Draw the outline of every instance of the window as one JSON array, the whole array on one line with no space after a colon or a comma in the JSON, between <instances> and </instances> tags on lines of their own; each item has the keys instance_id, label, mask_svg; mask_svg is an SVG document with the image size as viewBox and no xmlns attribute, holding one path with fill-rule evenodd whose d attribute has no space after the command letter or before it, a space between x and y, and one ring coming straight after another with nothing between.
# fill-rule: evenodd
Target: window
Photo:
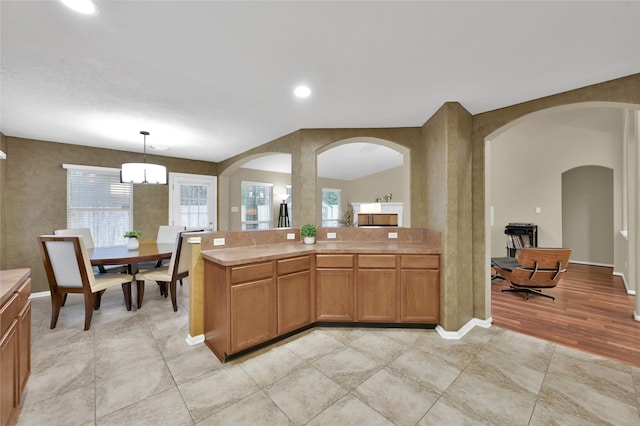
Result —
<instances>
[{"instance_id":1,"label":"window","mask_svg":"<svg viewBox=\"0 0 640 426\"><path fill-rule=\"evenodd\" d=\"M120 182L120 169L63 164L63 166L67 171L67 228L73 229L82 228L90 228L95 246L126 244L126 240L123 236L126 231L133 229L133 191L132 184Z\"/></svg>"},{"instance_id":2,"label":"window","mask_svg":"<svg viewBox=\"0 0 640 426\"><path fill-rule=\"evenodd\" d=\"M322 191L322 227L337 227L340 223L340 201L341 189L323 188Z\"/></svg>"},{"instance_id":3,"label":"window","mask_svg":"<svg viewBox=\"0 0 640 426\"><path fill-rule=\"evenodd\" d=\"M272 203L273 184L255 182L241 181L241 190L242 210L241 214L242 226L242 230L261 229L270 229L272 222L272 212L273 208Z\"/></svg>"}]
</instances>

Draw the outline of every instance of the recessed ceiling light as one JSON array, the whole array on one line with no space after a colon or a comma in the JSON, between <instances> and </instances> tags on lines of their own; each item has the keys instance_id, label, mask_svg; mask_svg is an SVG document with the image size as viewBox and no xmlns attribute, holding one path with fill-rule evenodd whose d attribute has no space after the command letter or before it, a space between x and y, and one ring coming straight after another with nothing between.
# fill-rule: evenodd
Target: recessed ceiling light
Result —
<instances>
[{"instance_id":1,"label":"recessed ceiling light","mask_svg":"<svg viewBox=\"0 0 640 426\"><path fill-rule=\"evenodd\" d=\"M310 88L306 86L302 85L296 87L294 91L295 96L301 98L305 98L309 96L310 96L311 92Z\"/></svg>"},{"instance_id":2,"label":"recessed ceiling light","mask_svg":"<svg viewBox=\"0 0 640 426\"><path fill-rule=\"evenodd\" d=\"M90 0L61 0L61 2L71 9L79 13L89 15L97 14L97 8L95 4Z\"/></svg>"}]
</instances>

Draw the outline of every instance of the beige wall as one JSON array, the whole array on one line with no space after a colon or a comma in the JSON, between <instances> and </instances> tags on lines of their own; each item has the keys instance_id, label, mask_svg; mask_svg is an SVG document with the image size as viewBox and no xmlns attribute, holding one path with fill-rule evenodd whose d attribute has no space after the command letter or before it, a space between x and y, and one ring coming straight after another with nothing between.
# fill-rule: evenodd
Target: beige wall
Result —
<instances>
[{"instance_id":1,"label":"beige wall","mask_svg":"<svg viewBox=\"0 0 640 426\"><path fill-rule=\"evenodd\" d=\"M542 247L562 247L562 173L583 165L598 165L614 170L614 204L616 217L621 218L622 143L623 110L619 108L595 106L546 111L529 116L526 121L514 126L489 142L488 147L491 153L491 168L487 174L490 191L490 206L493 206L494 224L491 228L491 257L506 256L504 226L511 222L534 223L538 225L538 245ZM608 231L612 234L621 230L620 219ZM536 214L536 207L540 207L541 212ZM587 252L596 248L586 248ZM584 258L579 260L590 261Z\"/></svg>"},{"instance_id":2,"label":"beige wall","mask_svg":"<svg viewBox=\"0 0 640 426\"><path fill-rule=\"evenodd\" d=\"M375 202L377 197L381 197L390 193L392 194L392 202L402 202L404 198L403 195L403 167L400 166L354 180L347 183L344 188L343 199L344 200L343 211L347 202L351 202L370 203Z\"/></svg>"},{"instance_id":3,"label":"beige wall","mask_svg":"<svg viewBox=\"0 0 640 426\"><path fill-rule=\"evenodd\" d=\"M121 164L142 154L73 145L6 137L6 179L3 184L4 224L2 234L3 244L10 249L4 252L4 269L31 267L34 292L47 291L48 287L37 242L37 236L52 233L54 229L66 228L66 193L67 187L66 170L62 168L62 163L119 168ZM134 228L142 230L143 238L155 239L158 226L168 222L168 185L134 185ZM165 165L170 172L192 173L215 176L217 164L213 163L147 155L147 161Z\"/></svg>"},{"instance_id":4,"label":"beige wall","mask_svg":"<svg viewBox=\"0 0 640 426\"><path fill-rule=\"evenodd\" d=\"M5 230L4 219L4 213L6 202L6 192L5 188L6 176L6 160L0 160L0 270L7 269L5 265L5 242L6 240L4 230ZM6 154L6 143L4 134L0 133L0 150Z\"/></svg>"},{"instance_id":5,"label":"beige wall","mask_svg":"<svg viewBox=\"0 0 640 426\"><path fill-rule=\"evenodd\" d=\"M627 77L473 116L457 103L447 103L421 128L365 129L305 129L297 131L220 163L214 164L156 157L149 161L166 162L170 171L205 174L219 174L219 185L223 185L223 173L244 158L265 152L283 152L292 154L292 170L291 181L294 200L299 200L292 226L315 222L318 215L316 165L316 154L319 149L337 141L354 137L373 137L392 141L410 150L410 192L412 227L426 227L442 231L443 248L441 285L442 291L442 327L448 331L456 331L471 318L489 319L490 315L490 288L488 266L490 249L487 245L485 185L485 140L505 125L533 112L572 103L606 101L640 105L640 73ZM7 153L12 161L7 162L6 194L7 205L2 233L12 254L5 254L5 268L32 267L36 273L35 292L46 288L40 260L35 248L35 237L65 223L64 191L66 180L61 166L63 162L113 167L130 158L131 153L8 138ZM148 232L167 219L167 193L158 187L135 190L135 210L157 208L144 222L151 224L142 232ZM638 223L638 211L630 219Z\"/></svg>"}]
</instances>

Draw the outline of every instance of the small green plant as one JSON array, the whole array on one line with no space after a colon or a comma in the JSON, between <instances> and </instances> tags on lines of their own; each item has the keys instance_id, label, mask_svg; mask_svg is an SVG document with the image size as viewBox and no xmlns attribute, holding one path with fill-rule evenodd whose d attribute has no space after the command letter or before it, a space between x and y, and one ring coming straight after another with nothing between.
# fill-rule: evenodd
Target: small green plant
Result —
<instances>
[{"instance_id":1,"label":"small green plant","mask_svg":"<svg viewBox=\"0 0 640 426\"><path fill-rule=\"evenodd\" d=\"M306 224L301 227L300 233L303 238L306 237L315 237L316 235L317 230L315 225L310 224Z\"/></svg>"},{"instance_id":2,"label":"small green plant","mask_svg":"<svg viewBox=\"0 0 640 426\"><path fill-rule=\"evenodd\" d=\"M124 236L126 238L138 238L141 236L141 232L138 230L133 230L125 233Z\"/></svg>"}]
</instances>

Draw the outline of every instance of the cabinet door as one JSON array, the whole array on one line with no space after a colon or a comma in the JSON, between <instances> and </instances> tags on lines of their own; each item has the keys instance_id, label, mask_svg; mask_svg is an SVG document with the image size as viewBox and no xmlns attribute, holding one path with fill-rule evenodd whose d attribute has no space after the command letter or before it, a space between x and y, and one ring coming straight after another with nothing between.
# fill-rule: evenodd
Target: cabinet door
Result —
<instances>
[{"instance_id":1,"label":"cabinet door","mask_svg":"<svg viewBox=\"0 0 640 426\"><path fill-rule=\"evenodd\" d=\"M231 354L264 342L276 336L276 297L275 284L273 278L261 280L231 286L230 294L231 304L230 310L231 318L230 342Z\"/></svg>"},{"instance_id":2,"label":"cabinet door","mask_svg":"<svg viewBox=\"0 0 640 426\"><path fill-rule=\"evenodd\" d=\"M278 307L277 311L278 319L278 335L291 331L310 324L311 322L310 277L310 271L306 271L278 277L277 292Z\"/></svg>"},{"instance_id":3,"label":"cabinet door","mask_svg":"<svg viewBox=\"0 0 640 426\"><path fill-rule=\"evenodd\" d=\"M358 271L357 289L357 321L384 322L393 322L397 320L396 309L396 269L367 269Z\"/></svg>"},{"instance_id":4,"label":"cabinet door","mask_svg":"<svg viewBox=\"0 0 640 426\"><path fill-rule=\"evenodd\" d=\"M17 371L17 353L18 349L17 328L17 321L14 319L7 328L5 333L0 338L0 425L7 425L19 403L17 391L18 390Z\"/></svg>"},{"instance_id":5,"label":"cabinet door","mask_svg":"<svg viewBox=\"0 0 640 426\"><path fill-rule=\"evenodd\" d=\"M30 375L31 361L30 356L31 352L30 348L31 342L31 300L28 300L19 314L18 319L18 366L19 390L18 394L20 401L26 387L27 381Z\"/></svg>"},{"instance_id":6,"label":"cabinet door","mask_svg":"<svg viewBox=\"0 0 640 426\"><path fill-rule=\"evenodd\" d=\"M354 320L354 296L353 269L316 269L316 321L340 321L345 322Z\"/></svg>"},{"instance_id":7,"label":"cabinet door","mask_svg":"<svg viewBox=\"0 0 640 426\"><path fill-rule=\"evenodd\" d=\"M402 322L417 323L426 323L435 324L439 323L439 308L440 302L439 293L439 271L426 269L403 269L401 272L401 311L400 313Z\"/></svg>"}]
</instances>

